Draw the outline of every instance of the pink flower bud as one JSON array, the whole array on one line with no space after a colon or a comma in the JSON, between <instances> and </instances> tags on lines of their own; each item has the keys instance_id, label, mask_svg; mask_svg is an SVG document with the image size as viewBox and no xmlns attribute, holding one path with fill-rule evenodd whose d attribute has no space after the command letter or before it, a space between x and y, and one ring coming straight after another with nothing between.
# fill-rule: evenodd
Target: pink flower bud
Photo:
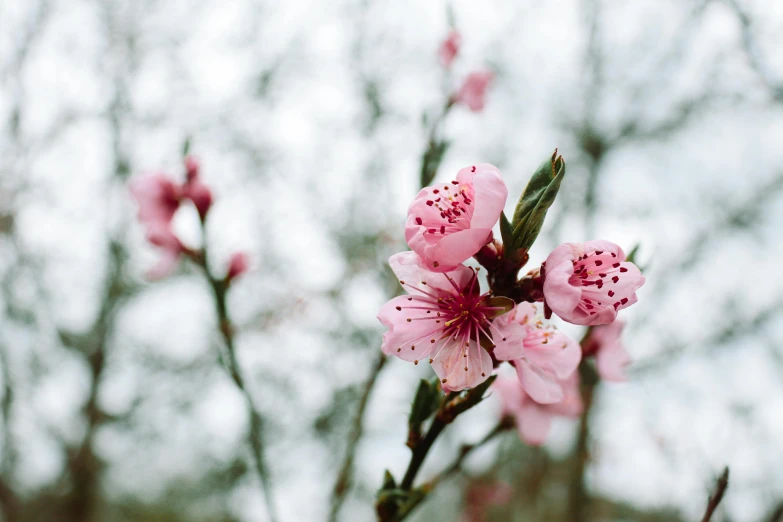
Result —
<instances>
[{"instance_id":1,"label":"pink flower bud","mask_svg":"<svg viewBox=\"0 0 783 522\"><path fill-rule=\"evenodd\" d=\"M244 252L237 252L232 255L226 277L229 282L248 271L249 267L249 256Z\"/></svg>"},{"instance_id":2,"label":"pink flower bud","mask_svg":"<svg viewBox=\"0 0 783 522\"><path fill-rule=\"evenodd\" d=\"M186 178L189 182L198 176L200 168L200 164L197 159L193 156L186 156L184 160L184 164L186 169Z\"/></svg>"},{"instance_id":3,"label":"pink flower bud","mask_svg":"<svg viewBox=\"0 0 783 522\"><path fill-rule=\"evenodd\" d=\"M467 106L471 111L478 112L484 108L486 100L486 94L489 87L494 78L494 72L486 70L471 73L466 78L459 90L453 95L452 99L453 103L458 103Z\"/></svg>"},{"instance_id":4,"label":"pink flower bud","mask_svg":"<svg viewBox=\"0 0 783 522\"><path fill-rule=\"evenodd\" d=\"M462 38L459 32L455 30L451 30L446 38L441 45L438 52L439 61L444 68L448 69L457 55L461 44Z\"/></svg>"}]
</instances>

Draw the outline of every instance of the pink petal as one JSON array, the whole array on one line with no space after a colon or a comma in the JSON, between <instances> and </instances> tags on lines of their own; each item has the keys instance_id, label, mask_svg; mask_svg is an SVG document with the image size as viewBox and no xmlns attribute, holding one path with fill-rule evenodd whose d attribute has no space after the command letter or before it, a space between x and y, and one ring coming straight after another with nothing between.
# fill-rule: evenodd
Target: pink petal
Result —
<instances>
[{"instance_id":1,"label":"pink petal","mask_svg":"<svg viewBox=\"0 0 783 522\"><path fill-rule=\"evenodd\" d=\"M484 163L461 169L457 176L457 180L462 184L472 183L474 191L475 206L470 224L471 228L484 229L492 229L498 221L506 203L508 191L500 172L494 165Z\"/></svg>"},{"instance_id":2,"label":"pink petal","mask_svg":"<svg viewBox=\"0 0 783 522\"><path fill-rule=\"evenodd\" d=\"M490 241L492 233L490 229L467 229L445 236L435 244L425 247L422 258L429 270L441 272L452 270L471 257Z\"/></svg>"},{"instance_id":3,"label":"pink petal","mask_svg":"<svg viewBox=\"0 0 783 522\"><path fill-rule=\"evenodd\" d=\"M517 373L524 390L532 399L541 404L549 404L558 402L562 400L564 395L561 387L554 375L547 373L537 366L530 364L523 360L518 360L516 364Z\"/></svg>"},{"instance_id":4,"label":"pink petal","mask_svg":"<svg viewBox=\"0 0 783 522\"><path fill-rule=\"evenodd\" d=\"M562 401L558 403L547 405L548 410L557 416L574 417L579 417L583 411L583 404L581 394L580 377L578 372L574 372L570 377L561 381L561 386L564 393L564 397Z\"/></svg>"},{"instance_id":5,"label":"pink petal","mask_svg":"<svg viewBox=\"0 0 783 522\"><path fill-rule=\"evenodd\" d=\"M168 250L163 250L163 254L160 258L156 265L149 270L146 275L149 280L159 280L171 274L178 264L180 258L180 254L178 251Z\"/></svg>"},{"instance_id":6,"label":"pink petal","mask_svg":"<svg viewBox=\"0 0 783 522\"><path fill-rule=\"evenodd\" d=\"M457 345L444 347L435 357L432 364L433 369L441 380L441 387L447 391L458 391L476 386L487 379L491 375L493 368L492 359L488 352L471 340L468 350L468 358L463 357L463 347Z\"/></svg>"},{"instance_id":7,"label":"pink petal","mask_svg":"<svg viewBox=\"0 0 783 522\"><path fill-rule=\"evenodd\" d=\"M389 264L399 281L405 281L405 290L414 295L419 295L412 287L430 293L435 289L451 294L456 292L448 278L452 279L458 287L462 288L469 283L475 273L469 268L460 264L445 274L428 270L423 260L414 251L406 251L392 255L389 260Z\"/></svg>"},{"instance_id":8,"label":"pink petal","mask_svg":"<svg viewBox=\"0 0 783 522\"><path fill-rule=\"evenodd\" d=\"M500 319L510 314L511 312L495 319L493 323L503 337L493 336L493 340L496 344L493 353L498 360L507 361L520 359L526 355L526 351L523 342L528 333L527 329L519 323L514 322L503 324L503 322L499 322Z\"/></svg>"},{"instance_id":9,"label":"pink petal","mask_svg":"<svg viewBox=\"0 0 783 522\"><path fill-rule=\"evenodd\" d=\"M546 302L553 312L564 320L572 323L578 320L575 311L580 301L582 293L581 289L568 282L574 271L571 258L563 257L563 244L549 256L546 262L546 276L543 289Z\"/></svg>"},{"instance_id":10,"label":"pink petal","mask_svg":"<svg viewBox=\"0 0 783 522\"><path fill-rule=\"evenodd\" d=\"M577 368L581 360L582 351L580 346L577 342L561 332L555 332L549 339L546 345L527 346L526 358L530 363L539 367L549 373L553 373L558 379L564 379L570 377Z\"/></svg>"},{"instance_id":11,"label":"pink petal","mask_svg":"<svg viewBox=\"0 0 783 522\"><path fill-rule=\"evenodd\" d=\"M410 309L409 307L416 301L407 296L398 296L389 301L382 307L377 316L381 323L389 329L384 335L381 348L383 352L389 355L394 355L408 361L414 361L428 358L431 351L441 337L441 326L435 323L425 310ZM433 338L436 343L432 343Z\"/></svg>"}]
</instances>

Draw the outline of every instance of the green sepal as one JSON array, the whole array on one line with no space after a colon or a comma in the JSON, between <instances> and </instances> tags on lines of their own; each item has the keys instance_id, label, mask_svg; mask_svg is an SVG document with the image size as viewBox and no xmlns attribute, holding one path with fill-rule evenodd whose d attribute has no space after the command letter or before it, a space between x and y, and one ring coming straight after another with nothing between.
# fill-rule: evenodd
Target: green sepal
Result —
<instances>
[{"instance_id":1,"label":"green sepal","mask_svg":"<svg viewBox=\"0 0 783 522\"><path fill-rule=\"evenodd\" d=\"M397 485L396 481L393 476L388 469L384 472L384 477L382 485L381 490L387 490L396 489Z\"/></svg>"},{"instance_id":2,"label":"green sepal","mask_svg":"<svg viewBox=\"0 0 783 522\"><path fill-rule=\"evenodd\" d=\"M513 232L513 238L512 249L529 251L536 239L543 225L544 219L548 210L554 201L559 189L566 170L563 158L557 155L557 148L552 156L541 164L530 180L516 207L512 224Z\"/></svg>"},{"instance_id":3,"label":"green sepal","mask_svg":"<svg viewBox=\"0 0 783 522\"><path fill-rule=\"evenodd\" d=\"M409 417L409 427L411 431L420 432L421 424L437 411L440 406L442 399L442 394L438 386L437 381L433 382L423 379L420 382L413 400Z\"/></svg>"},{"instance_id":4,"label":"green sepal","mask_svg":"<svg viewBox=\"0 0 783 522\"><path fill-rule=\"evenodd\" d=\"M500 309L496 310L492 310L485 314L488 319L493 319L510 311L515 307L515 302L510 298L499 296L492 297L486 297L481 300L480 306L499 307Z\"/></svg>"}]
</instances>

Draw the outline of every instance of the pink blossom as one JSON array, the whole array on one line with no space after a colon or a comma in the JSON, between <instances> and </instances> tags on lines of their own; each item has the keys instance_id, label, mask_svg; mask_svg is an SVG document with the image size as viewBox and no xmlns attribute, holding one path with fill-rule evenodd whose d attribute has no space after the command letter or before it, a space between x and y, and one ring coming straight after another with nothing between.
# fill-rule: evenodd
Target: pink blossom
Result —
<instances>
[{"instance_id":1,"label":"pink blossom","mask_svg":"<svg viewBox=\"0 0 783 522\"><path fill-rule=\"evenodd\" d=\"M543 289L546 305L556 314L567 322L582 325L598 325L611 323L615 320L618 311L637 302L636 290L644 284L645 280L640 271L633 263L627 261L623 250L615 244L607 241L597 240L581 244L567 243L558 246L548 257L542 268L545 278Z\"/></svg>"},{"instance_id":2,"label":"pink blossom","mask_svg":"<svg viewBox=\"0 0 783 522\"><path fill-rule=\"evenodd\" d=\"M513 490L511 486L504 482L472 482L465 494L465 506L463 516L464 522L488 522L487 511L491 506L501 506L507 504L511 499L513 494Z\"/></svg>"},{"instance_id":3,"label":"pink blossom","mask_svg":"<svg viewBox=\"0 0 783 522\"><path fill-rule=\"evenodd\" d=\"M139 221L144 224L169 224L179 207L182 197L181 187L161 173L154 173L141 176L131 181L130 189L138 204L139 209L138 214Z\"/></svg>"},{"instance_id":4,"label":"pink blossom","mask_svg":"<svg viewBox=\"0 0 783 522\"><path fill-rule=\"evenodd\" d=\"M393 255L388 262L408 294L394 298L381 308L377 318L389 329L383 336L382 347L383 352L417 364L420 360L429 361L440 379L444 390L455 391L476 386L488 378L494 368L491 356L481 344L482 340L493 343L493 329L490 319L512 306L511 301L505 298L490 298L488 294L481 294L475 270L462 265L447 273L434 273L426 270L421 259L413 252L409 251Z\"/></svg>"},{"instance_id":5,"label":"pink blossom","mask_svg":"<svg viewBox=\"0 0 783 522\"><path fill-rule=\"evenodd\" d=\"M602 379L609 381L626 381L624 369L632 362L621 340L621 336L624 325L623 321L617 320L609 324L595 327L591 331L589 337L584 345L583 351L585 356L595 355L598 372Z\"/></svg>"},{"instance_id":6,"label":"pink blossom","mask_svg":"<svg viewBox=\"0 0 783 522\"><path fill-rule=\"evenodd\" d=\"M451 30L446 38L441 45L438 52L439 60L442 66L447 69L450 67L458 52L462 42L462 38L459 32L455 30Z\"/></svg>"},{"instance_id":7,"label":"pink blossom","mask_svg":"<svg viewBox=\"0 0 783 522\"><path fill-rule=\"evenodd\" d=\"M554 417L566 417L575 418L580 416L583 410L583 406L580 390L580 381L578 372L573 372L569 378L560 381L564 394L562 400L556 403L548 404L541 404L535 401L525 390L515 378L499 376L492 386L499 393L504 414L514 418L521 439L526 443L532 445L538 445L543 444L550 430L551 422Z\"/></svg>"},{"instance_id":8,"label":"pink blossom","mask_svg":"<svg viewBox=\"0 0 783 522\"><path fill-rule=\"evenodd\" d=\"M156 265L148 271L147 277L152 280L160 279L170 274L175 269L181 255L187 250L176 236L171 229L170 224L158 223L153 223L148 226L147 235L148 241L162 250L162 256Z\"/></svg>"},{"instance_id":9,"label":"pink blossom","mask_svg":"<svg viewBox=\"0 0 783 522\"><path fill-rule=\"evenodd\" d=\"M453 95L452 100L455 103L461 103L468 107L471 111L478 112L484 108L486 100L486 94L489 87L494 78L494 72L487 70L483 70L471 73L467 76L459 90Z\"/></svg>"},{"instance_id":10,"label":"pink blossom","mask_svg":"<svg viewBox=\"0 0 783 522\"><path fill-rule=\"evenodd\" d=\"M491 164L480 164L460 169L455 180L422 189L409 207L405 233L407 243L423 260L428 270L446 272L456 269L463 262L475 254L492 239L492 228L496 224L505 205L508 192L499 170Z\"/></svg>"},{"instance_id":11,"label":"pink blossom","mask_svg":"<svg viewBox=\"0 0 783 522\"><path fill-rule=\"evenodd\" d=\"M581 359L581 348L577 342L550 326L545 326L537 316L535 304L524 302L516 305L514 310L495 319L493 323L503 337L494 349L494 355L499 360L510 361L515 368L522 387L536 402L544 404L560 402L563 398L562 380L571 376L575 371Z\"/></svg>"},{"instance_id":12,"label":"pink blossom","mask_svg":"<svg viewBox=\"0 0 783 522\"><path fill-rule=\"evenodd\" d=\"M249 258L246 252L237 252L232 255L226 277L226 281L231 281L237 277L245 273L249 267Z\"/></svg>"}]
</instances>

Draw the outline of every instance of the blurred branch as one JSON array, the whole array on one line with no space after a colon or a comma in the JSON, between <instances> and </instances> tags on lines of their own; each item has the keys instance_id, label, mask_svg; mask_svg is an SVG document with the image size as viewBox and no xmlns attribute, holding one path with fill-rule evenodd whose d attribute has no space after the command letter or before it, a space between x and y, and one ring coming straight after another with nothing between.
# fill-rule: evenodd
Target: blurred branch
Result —
<instances>
[{"instance_id":1,"label":"blurred branch","mask_svg":"<svg viewBox=\"0 0 783 522\"><path fill-rule=\"evenodd\" d=\"M704 515L701 522L710 522L712 516L722 499L728 486L729 468L725 467L722 473L718 479L714 490L708 501L708 504Z\"/></svg>"},{"instance_id":2,"label":"blurred branch","mask_svg":"<svg viewBox=\"0 0 783 522\"><path fill-rule=\"evenodd\" d=\"M763 57L757 44L753 29L753 23L750 17L739 4L738 0L724 0L736 14L740 25L743 49L748 58L750 65L757 74L777 102L783 102L783 83L775 77L767 63Z\"/></svg>"},{"instance_id":3,"label":"blurred branch","mask_svg":"<svg viewBox=\"0 0 783 522\"><path fill-rule=\"evenodd\" d=\"M354 418L351 432L348 438L346 453L333 490L328 521L336 522L340 510L351 485L354 461L359 442L363 434L363 421L368 402L378 376L386 363L387 359L386 354L380 353L378 359L369 377L364 386L356 414Z\"/></svg>"},{"instance_id":4,"label":"blurred branch","mask_svg":"<svg viewBox=\"0 0 783 522\"><path fill-rule=\"evenodd\" d=\"M578 369L581 377L581 390L583 406L583 411L580 418L577 439L572 457L572 467L568 487L568 521L573 522L587 522L591 501L585 486L585 473L590 457L589 445L590 441L590 420L594 404L595 391L598 384L598 376L595 369L590 362L583 360ZM589 329L583 340L587 338Z\"/></svg>"},{"instance_id":5,"label":"blurred branch","mask_svg":"<svg viewBox=\"0 0 783 522\"><path fill-rule=\"evenodd\" d=\"M225 353L221 360L223 366L244 398L249 416L249 425L248 440L259 479L270 522L275 522L277 518L272 491L271 479L264 451L264 440L265 422L252 397L248 388L236 355L236 349L234 337L234 328L227 309L226 300L230 282L227 278L219 280L212 276L209 267L208 251L204 240L204 247L199 256L190 257L201 269L212 291L219 328L225 345ZM205 224L202 220L202 236L206 238Z\"/></svg>"},{"instance_id":6,"label":"blurred branch","mask_svg":"<svg viewBox=\"0 0 783 522\"><path fill-rule=\"evenodd\" d=\"M783 522L783 502L780 502L772 512L766 522Z\"/></svg>"}]
</instances>

